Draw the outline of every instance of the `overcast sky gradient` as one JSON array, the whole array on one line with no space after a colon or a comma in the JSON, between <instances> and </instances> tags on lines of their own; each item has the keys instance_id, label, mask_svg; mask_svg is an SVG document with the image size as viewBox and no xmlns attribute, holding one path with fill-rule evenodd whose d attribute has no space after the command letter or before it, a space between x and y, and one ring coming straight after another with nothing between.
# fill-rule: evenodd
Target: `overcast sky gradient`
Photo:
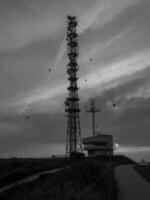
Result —
<instances>
[{"instance_id":1,"label":"overcast sky gradient","mask_svg":"<svg viewBox=\"0 0 150 200\"><path fill-rule=\"evenodd\" d=\"M113 134L115 142L120 143L120 151L131 152L135 152L140 159L144 157L150 160L150 62L150 0L144 0L47 0L1 0L0 3L0 154L3 156L48 156L52 154L63 154L66 134L66 122L64 110L64 103L67 92L67 79L66 70L67 58L65 41L67 24L66 19L68 14L78 16L79 23L78 27L80 51L79 64L80 68L79 77L79 82L82 112L81 115L81 127L83 137L91 135L90 116L85 113L85 105L90 97L96 97L97 106L102 108L102 112L97 117L96 122L102 129L104 133ZM31 116L28 121L25 116ZM51 72L47 71L51 67ZM111 106L115 103L116 107Z\"/></svg>"}]
</instances>

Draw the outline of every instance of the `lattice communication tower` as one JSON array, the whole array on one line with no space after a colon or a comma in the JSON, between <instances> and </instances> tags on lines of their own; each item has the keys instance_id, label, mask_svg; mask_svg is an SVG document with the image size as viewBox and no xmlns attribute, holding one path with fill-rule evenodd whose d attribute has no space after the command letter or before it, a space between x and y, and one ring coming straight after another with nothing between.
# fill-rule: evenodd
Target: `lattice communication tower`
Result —
<instances>
[{"instance_id":1,"label":"lattice communication tower","mask_svg":"<svg viewBox=\"0 0 150 200\"><path fill-rule=\"evenodd\" d=\"M69 62L67 65L67 70L69 85L68 89L69 93L68 97L67 97L65 102L66 110L65 108L67 120L67 132L66 151L66 156L70 156L77 153L82 152L81 132L80 127L80 119L79 112L80 114L79 102L78 91L77 80L78 80L77 73L78 69L79 71L78 60L78 56L79 48L78 43L77 24L78 24L77 19L75 16L68 16L68 22L67 20L68 25L67 30L67 39L66 37L67 43L67 52L69 60Z\"/></svg>"}]
</instances>

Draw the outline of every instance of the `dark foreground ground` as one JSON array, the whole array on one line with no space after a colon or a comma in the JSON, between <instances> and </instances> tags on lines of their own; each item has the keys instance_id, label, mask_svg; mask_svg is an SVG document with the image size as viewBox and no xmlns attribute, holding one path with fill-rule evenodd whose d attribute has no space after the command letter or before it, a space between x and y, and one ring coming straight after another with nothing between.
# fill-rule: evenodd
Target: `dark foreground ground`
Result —
<instances>
[{"instance_id":1,"label":"dark foreground ground","mask_svg":"<svg viewBox=\"0 0 150 200\"><path fill-rule=\"evenodd\" d=\"M94 200L98 199L117 200L117 192L118 194L117 184L114 177L114 172L113 167L121 163L125 164L133 162L128 159L120 156L121 157L115 157L107 159L105 158L98 158L88 159L90 158L83 159L74 163L67 163L70 167L54 174L41 175L39 179L35 181L17 186L11 189L0 194L0 199L7 200L49 200L47 199L56 200Z\"/></svg>"},{"instance_id":2,"label":"dark foreground ground","mask_svg":"<svg viewBox=\"0 0 150 200\"><path fill-rule=\"evenodd\" d=\"M30 175L34 174L38 172L52 169L63 166L65 163L65 159L63 158L46 158L36 159L30 158L26 159L16 158L13 158L9 159L0 159L0 188L12 183L20 180Z\"/></svg>"},{"instance_id":3,"label":"dark foreground ground","mask_svg":"<svg viewBox=\"0 0 150 200\"><path fill-rule=\"evenodd\" d=\"M150 182L150 164L148 165L137 165L134 167L137 172L142 176L149 182Z\"/></svg>"},{"instance_id":4,"label":"dark foreground ground","mask_svg":"<svg viewBox=\"0 0 150 200\"><path fill-rule=\"evenodd\" d=\"M118 196L118 200L150 200L150 185L139 173L138 174L134 168L134 165L120 165L115 168L115 174L116 179L118 182L119 191Z\"/></svg>"}]
</instances>

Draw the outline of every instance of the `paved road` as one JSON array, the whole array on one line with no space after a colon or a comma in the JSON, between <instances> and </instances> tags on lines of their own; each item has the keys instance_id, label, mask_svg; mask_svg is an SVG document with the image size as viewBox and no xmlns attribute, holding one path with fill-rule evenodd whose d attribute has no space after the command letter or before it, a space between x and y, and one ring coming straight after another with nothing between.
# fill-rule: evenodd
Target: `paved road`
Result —
<instances>
[{"instance_id":1,"label":"paved road","mask_svg":"<svg viewBox=\"0 0 150 200\"><path fill-rule=\"evenodd\" d=\"M39 178L39 176L43 174L54 173L59 171L63 169L64 168L58 168L56 169L48 170L41 172L37 172L39 173L34 174L22 179L23 180L20 180L8 185L1 188L0 189L0 193L6 190L8 190L18 185L22 185L21 184L33 181Z\"/></svg>"},{"instance_id":2,"label":"paved road","mask_svg":"<svg viewBox=\"0 0 150 200\"><path fill-rule=\"evenodd\" d=\"M119 190L119 200L150 200L150 183L149 183L141 176L135 171L132 165L124 165L116 167L115 171L115 175L118 182Z\"/></svg>"}]
</instances>

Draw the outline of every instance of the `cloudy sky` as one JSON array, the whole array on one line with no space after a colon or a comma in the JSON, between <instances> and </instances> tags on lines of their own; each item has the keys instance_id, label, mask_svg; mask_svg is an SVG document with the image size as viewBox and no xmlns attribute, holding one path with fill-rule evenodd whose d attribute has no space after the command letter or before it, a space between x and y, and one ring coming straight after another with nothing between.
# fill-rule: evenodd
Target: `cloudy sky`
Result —
<instances>
[{"instance_id":1,"label":"cloudy sky","mask_svg":"<svg viewBox=\"0 0 150 200\"><path fill-rule=\"evenodd\" d=\"M140 158L144 157L150 160L150 92L150 14L150 0L144 0L62 0L1 0L0 3L0 156L47 156L53 154L63 154L65 148L66 126L66 122L64 110L64 102L67 95L67 79L66 70L67 58L65 41L67 24L66 19L68 14L78 16L78 27L80 51L79 62L80 69L79 76L79 85L80 89L79 94L81 98L80 105L82 109L81 118L82 137L91 135L90 116L85 113L85 106L88 102L88 98L96 97L96 105L103 110L97 115L96 122L100 128L105 133L113 134L115 142L120 143L120 151L131 153L135 152ZM28 121L25 116L29 116ZM115 103L115 107L111 106Z\"/></svg>"}]
</instances>

